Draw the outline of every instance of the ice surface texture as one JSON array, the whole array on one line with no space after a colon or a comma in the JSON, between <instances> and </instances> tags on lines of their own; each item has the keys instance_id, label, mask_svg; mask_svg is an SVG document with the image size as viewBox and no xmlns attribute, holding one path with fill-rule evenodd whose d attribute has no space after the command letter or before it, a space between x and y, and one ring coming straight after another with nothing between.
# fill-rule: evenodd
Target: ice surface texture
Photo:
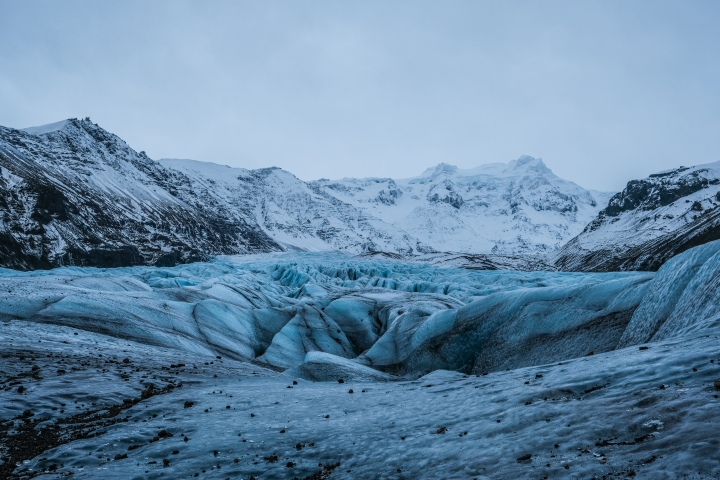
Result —
<instances>
[{"instance_id":1,"label":"ice surface texture","mask_svg":"<svg viewBox=\"0 0 720 480\"><path fill-rule=\"evenodd\" d=\"M672 260L658 273L631 273L487 272L435 267L389 260L368 260L336 254L279 254L223 258L216 261L168 268L137 267L118 269L66 268L30 273L0 270L0 318L66 325L119 338L206 355L216 354L284 369L310 364L297 371L314 378L325 378L334 358L339 371L349 369L347 361L395 375L414 376L440 369L479 373L548 363L660 339L674 338L718 325L720 241L687 251ZM327 354L323 357L308 355L315 352Z\"/></svg>"},{"instance_id":2,"label":"ice surface texture","mask_svg":"<svg viewBox=\"0 0 720 480\"><path fill-rule=\"evenodd\" d=\"M641 351L636 347L551 364L499 372L477 377L439 370L420 379L388 382L366 377L374 370L322 353L309 353L307 363L281 374L246 363L136 343L61 326L15 321L1 323L0 383L19 377L26 392L0 388L0 419L20 418L29 409L39 428L59 422L65 434L71 415L123 404L125 399L139 399L147 385L181 385L168 393L148 398L118 413L119 423L98 429L96 421L84 426L92 435L17 460L15 480L46 471L43 480L60 478L117 480L163 478L249 479L319 478L324 465L338 465L327 479L446 479L627 478L631 470L641 479L673 480L679 478L716 479L720 464L717 453L718 405L712 385L718 374L716 337L660 341ZM306 382L295 371L301 369L329 382ZM25 376L37 364L38 379ZM174 435L153 441L162 430ZM531 460L516 461L529 454Z\"/></svg>"}]
</instances>

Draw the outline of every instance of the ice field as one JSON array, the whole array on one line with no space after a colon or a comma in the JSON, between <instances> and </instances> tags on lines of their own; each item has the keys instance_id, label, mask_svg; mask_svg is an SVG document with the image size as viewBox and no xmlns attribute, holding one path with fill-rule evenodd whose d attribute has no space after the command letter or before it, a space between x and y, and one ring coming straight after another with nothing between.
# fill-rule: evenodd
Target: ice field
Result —
<instances>
[{"instance_id":1,"label":"ice field","mask_svg":"<svg viewBox=\"0 0 720 480\"><path fill-rule=\"evenodd\" d=\"M713 381L720 380L720 242L711 242L674 257L657 272L587 273L475 271L329 254L277 254L226 258L171 268L59 269L26 273L8 270L0 271L0 454L12 462L0 464L0 477L150 478L430 478L720 478L719 402Z\"/></svg>"}]
</instances>

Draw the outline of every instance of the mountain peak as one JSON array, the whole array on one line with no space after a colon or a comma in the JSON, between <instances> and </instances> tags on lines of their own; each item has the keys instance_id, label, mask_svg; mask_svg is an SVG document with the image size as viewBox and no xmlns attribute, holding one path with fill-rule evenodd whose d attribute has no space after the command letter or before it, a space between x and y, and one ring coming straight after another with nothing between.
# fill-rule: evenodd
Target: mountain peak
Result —
<instances>
[{"instance_id":1,"label":"mountain peak","mask_svg":"<svg viewBox=\"0 0 720 480\"><path fill-rule=\"evenodd\" d=\"M535 158L531 156L525 155L521 155L518 159L510 161L506 166L505 171L530 170L530 169L535 170L539 172L550 172L551 170L546 166L541 158Z\"/></svg>"},{"instance_id":2,"label":"mountain peak","mask_svg":"<svg viewBox=\"0 0 720 480\"><path fill-rule=\"evenodd\" d=\"M455 174L459 170L457 166L442 162L434 167L430 167L423 172L421 176L430 176L434 177L438 176L442 174L450 175Z\"/></svg>"},{"instance_id":3,"label":"mountain peak","mask_svg":"<svg viewBox=\"0 0 720 480\"><path fill-rule=\"evenodd\" d=\"M472 176L477 175L508 176L513 176L520 173L530 172L535 173L553 173L544 163L541 158L536 158L527 155L523 155L518 158L507 163L491 163L468 169L463 169L443 162L434 167L427 168L420 176L435 178L441 175L454 176Z\"/></svg>"}]
</instances>

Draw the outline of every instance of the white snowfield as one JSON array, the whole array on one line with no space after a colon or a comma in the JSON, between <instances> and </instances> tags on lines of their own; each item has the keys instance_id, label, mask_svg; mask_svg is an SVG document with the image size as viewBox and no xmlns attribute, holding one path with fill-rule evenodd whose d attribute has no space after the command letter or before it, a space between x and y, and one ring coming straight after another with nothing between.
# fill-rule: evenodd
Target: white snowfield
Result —
<instances>
[{"instance_id":1,"label":"white snowfield","mask_svg":"<svg viewBox=\"0 0 720 480\"><path fill-rule=\"evenodd\" d=\"M289 172L276 168L250 170L191 160L171 159L162 159L158 162L165 168L183 173L206 204L226 205L229 212L237 216L250 215L249 223L255 224L287 251L335 251L353 253L368 251L384 251L404 253L427 250L418 240L360 209L340 201L302 181Z\"/></svg>"},{"instance_id":2,"label":"white snowfield","mask_svg":"<svg viewBox=\"0 0 720 480\"><path fill-rule=\"evenodd\" d=\"M579 233L605 205L611 194L586 190L553 174L540 159L524 156L507 164L496 163L465 170L443 163L414 178L398 180L385 178L347 179L336 181L322 180L306 183L280 169L252 171L190 160L160 159L162 166L184 173L192 180L196 191L204 192L218 202L255 212L255 220L270 237L290 250L359 252L366 251L381 251L405 253L448 252L498 254L545 254L557 248Z\"/></svg>"},{"instance_id":3,"label":"white snowfield","mask_svg":"<svg viewBox=\"0 0 720 480\"><path fill-rule=\"evenodd\" d=\"M348 178L337 181L321 180L312 183L345 203L351 204L403 230L438 251L508 254L544 254L557 248L581 232L606 204L612 194L586 190L574 183L557 177L541 160L527 155L507 163L492 163L469 169L463 169L444 163L428 169L418 177L404 179L372 178L360 179Z\"/></svg>"},{"instance_id":4,"label":"white snowfield","mask_svg":"<svg viewBox=\"0 0 720 480\"><path fill-rule=\"evenodd\" d=\"M209 478L520 478L564 477L715 478L720 474L716 380L720 380L720 313L720 240L686 251L654 273L588 273L473 271L334 254L304 253L230 257L172 268L60 269L28 273L0 271L0 333L2 337L0 419L15 419L7 441L24 421L50 426L66 416L122 404L120 422L95 427L86 435L26 459L14 455L16 477L45 470L48 479L70 471L77 478L178 478L197 474ZM149 399L139 393L152 383L157 388L174 385Z\"/></svg>"}]
</instances>

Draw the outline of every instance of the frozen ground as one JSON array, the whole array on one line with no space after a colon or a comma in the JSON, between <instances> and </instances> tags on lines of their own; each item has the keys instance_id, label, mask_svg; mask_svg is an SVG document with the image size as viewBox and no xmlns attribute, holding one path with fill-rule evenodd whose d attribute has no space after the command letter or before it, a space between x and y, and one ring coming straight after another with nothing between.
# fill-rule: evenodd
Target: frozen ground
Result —
<instances>
[{"instance_id":1,"label":"frozen ground","mask_svg":"<svg viewBox=\"0 0 720 480\"><path fill-rule=\"evenodd\" d=\"M31 273L1 273L0 374L0 477L151 478L389 478L720 478L719 392L712 382L720 379L718 313L720 242L688 251L672 260L656 274L577 274L537 272L481 272L327 255L280 255L224 259L169 269L134 268L110 270L68 269Z\"/></svg>"}]
</instances>

